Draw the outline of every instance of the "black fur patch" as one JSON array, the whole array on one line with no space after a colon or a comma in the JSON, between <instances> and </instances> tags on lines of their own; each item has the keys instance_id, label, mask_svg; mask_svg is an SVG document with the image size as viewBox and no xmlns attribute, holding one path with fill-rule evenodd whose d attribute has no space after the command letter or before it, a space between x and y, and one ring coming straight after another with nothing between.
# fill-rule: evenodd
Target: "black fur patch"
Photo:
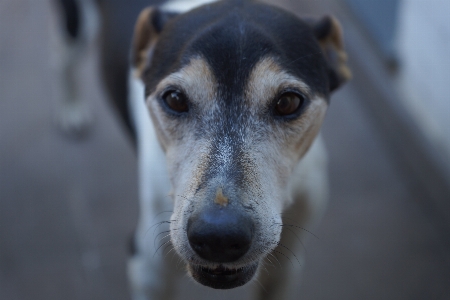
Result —
<instances>
[{"instance_id":1,"label":"black fur patch","mask_svg":"<svg viewBox=\"0 0 450 300\"><path fill-rule=\"evenodd\" d=\"M178 15L178 13L168 12L164 12L158 9L157 9L153 15L151 21L152 25L158 33L162 31L165 25L169 20Z\"/></svg>"},{"instance_id":2,"label":"black fur patch","mask_svg":"<svg viewBox=\"0 0 450 300\"><path fill-rule=\"evenodd\" d=\"M146 90L147 96L151 93L162 78L186 65L192 57L201 55L208 61L219 83L221 100L233 106L240 98L243 87L252 68L261 58L268 55L273 56L284 69L301 79L312 88L313 92L317 92L327 96L329 91L327 65L312 28L292 14L271 6L247 1L232 0L210 4L199 8L189 13L178 16L169 21L161 36L154 53L152 67L145 72Z\"/></svg>"}]
</instances>

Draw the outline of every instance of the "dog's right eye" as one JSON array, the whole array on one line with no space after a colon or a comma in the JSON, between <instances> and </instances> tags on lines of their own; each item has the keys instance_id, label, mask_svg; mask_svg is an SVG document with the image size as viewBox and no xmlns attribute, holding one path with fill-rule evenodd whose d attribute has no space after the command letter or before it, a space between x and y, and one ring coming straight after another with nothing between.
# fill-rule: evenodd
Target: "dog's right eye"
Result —
<instances>
[{"instance_id":1,"label":"dog's right eye","mask_svg":"<svg viewBox=\"0 0 450 300\"><path fill-rule=\"evenodd\" d=\"M174 111L179 113L186 112L189 110L187 98L184 94L179 91L175 90L170 90L163 94L162 98L169 108Z\"/></svg>"},{"instance_id":2,"label":"dog's right eye","mask_svg":"<svg viewBox=\"0 0 450 300\"><path fill-rule=\"evenodd\" d=\"M279 116L288 116L296 113L302 106L305 101L304 99L305 98L300 95L296 93L290 92L286 92L281 95L278 99L275 106L275 113Z\"/></svg>"}]
</instances>

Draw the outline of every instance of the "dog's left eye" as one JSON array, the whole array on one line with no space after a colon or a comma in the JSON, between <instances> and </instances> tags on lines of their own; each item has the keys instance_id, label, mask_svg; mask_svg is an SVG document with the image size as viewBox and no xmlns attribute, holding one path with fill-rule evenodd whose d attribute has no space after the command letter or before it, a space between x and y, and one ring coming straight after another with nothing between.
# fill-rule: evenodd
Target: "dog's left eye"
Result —
<instances>
[{"instance_id":1,"label":"dog's left eye","mask_svg":"<svg viewBox=\"0 0 450 300\"><path fill-rule=\"evenodd\" d=\"M179 91L173 90L172 90L165 92L162 98L169 108L176 112L182 113L183 112L187 112L189 108L187 99L185 95Z\"/></svg>"},{"instance_id":2,"label":"dog's left eye","mask_svg":"<svg viewBox=\"0 0 450 300\"><path fill-rule=\"evenodd\" d=\"M287 92L283 94L278 98L278 99L275 106L275 113L280 116L286 116L291 115L298 111L299 108L303 105L304 99L303 97L295 93L291 92Z\"/></svg>"}]
</instances>

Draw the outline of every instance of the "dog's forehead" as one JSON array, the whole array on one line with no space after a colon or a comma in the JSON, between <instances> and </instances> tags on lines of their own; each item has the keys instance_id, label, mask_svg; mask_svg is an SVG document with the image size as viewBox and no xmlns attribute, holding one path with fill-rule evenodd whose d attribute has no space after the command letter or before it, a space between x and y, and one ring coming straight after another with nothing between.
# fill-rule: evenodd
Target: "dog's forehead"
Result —
<instances>
[{"instance_id":1,"label":"dog's forehead","mask_svg":"<svg viewBox=\"0 0 450 300\"><path fill-rule=\"evenodd\" d=\"M145 79L147 87L147 94L151 93L159 82L165 77L189 64L193 57L201 56L206 60L218 84L219 92L223 98L231 100L237 95L242 95L254 67L265 57L271 57L275 59L282 69L304 81L311 89L324 95L328 95L328 80L325 60L310 28L298 18L277 8L261 4L243 1L229 1L205 6L175 18L163 31L156 47L150 67L145 73Z\"/></svg>"}]
</instances>

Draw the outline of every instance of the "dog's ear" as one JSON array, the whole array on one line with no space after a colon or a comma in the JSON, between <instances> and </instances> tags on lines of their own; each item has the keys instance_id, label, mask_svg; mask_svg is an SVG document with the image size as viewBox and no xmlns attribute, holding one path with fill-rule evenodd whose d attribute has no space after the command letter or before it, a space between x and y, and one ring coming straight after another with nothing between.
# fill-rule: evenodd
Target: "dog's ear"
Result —
<instances>
[{"instance_id":1,"label":"dog's ear","mask_svg":"<svg viewBox=\"0 0 450 300\"><path fill-rule=\"evenodd\" d=\"M137 72L137 76L141 76L151 57L152 48L156 43L160 34L167 22L178 14L170 12L164 12L155 7L148 7L140 13L135 26L131 52L131 62L132 66Z\"/></svg>"},{"instance_id":2,"label":"dog's ear","mask_svg":"<svg viewBox=\"0 0 450 300\"><path fill-rule=\"evenodd\" d=\"M347 55L344 48L343 34L341 26L337 19L331 16L326 16L318 21L311 21L309 22L318 41L322 49L324 55L328 63L329 69L328 71L329 75L329 86L330 92L336 89L351 78L351 72L347 64Z\"/></svg>"}]
</instances>

